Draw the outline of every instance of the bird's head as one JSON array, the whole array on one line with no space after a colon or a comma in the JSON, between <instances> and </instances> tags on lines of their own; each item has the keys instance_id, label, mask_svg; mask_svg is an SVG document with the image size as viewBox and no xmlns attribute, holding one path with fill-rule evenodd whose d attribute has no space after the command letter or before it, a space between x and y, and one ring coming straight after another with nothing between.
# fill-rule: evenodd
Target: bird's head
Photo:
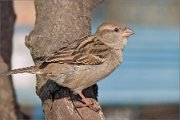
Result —
<instances>
[{"instance_id":1,"label":"bird's head","mask_svg":"<svg viewBox=\"0 0 180 120\"><path fill-rule=\"evenodd\" d=\"M110 46L116 48L116 49L120 48L118 49L123 49L127 43L127 38L131 35L135 34L135 32L127 27L127 26L123 24L113 23L104 23L102 24L101 24L98 28L96 32L96 35L101 38L102 38L102 41Z\"/></svg>"}]
</instances>

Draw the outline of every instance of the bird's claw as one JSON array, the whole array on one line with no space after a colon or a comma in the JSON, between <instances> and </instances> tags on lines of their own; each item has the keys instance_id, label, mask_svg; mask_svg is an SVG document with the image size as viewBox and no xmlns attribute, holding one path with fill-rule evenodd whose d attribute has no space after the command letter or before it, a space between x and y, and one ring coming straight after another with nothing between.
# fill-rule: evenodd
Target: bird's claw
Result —
<instances>
[{"instance_id":1,"label":"bird's claw","mask_svg":"<svg viewBox=\"0 0 180 120\"><path fill-rule=\"evenodd\" d=\"M84 103L84 104L77 105L76 104L75 109L80 108L88 107L92 110L96 112L97 112L101 109L99 108L91 101L90 100L89 104Z\"/></svg>"}]
</instances>

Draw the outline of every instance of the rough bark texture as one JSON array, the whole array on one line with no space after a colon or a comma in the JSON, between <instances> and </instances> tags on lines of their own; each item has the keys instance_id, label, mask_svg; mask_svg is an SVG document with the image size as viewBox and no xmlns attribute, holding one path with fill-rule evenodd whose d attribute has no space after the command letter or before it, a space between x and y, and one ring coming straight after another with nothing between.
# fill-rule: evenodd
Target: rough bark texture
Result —
<instances>
[{"instance_id":1,"label":"rough bark texture","mask_svg":"<svg viewBox=\"0 0 180 120\"><path fill-rule=\"evenodd\" d=\"M11 60L12 42L13 31L15 19L15 13L14 13L12 1L0 1L0 14L1 18L0 23L0 61L0 73L5 72L7 72L9 69L10 71L11 64ZM17 120L17 114L18 109L15 96L13 85L11 78L9 78L9 79L5 77L3 79L1 76L0 81L0 120Z\"/></svg>"},{"instance_id":2,"label":"rough bark texture","mask_svg":"<svg viewBox=\"0 0 180 120\"><path fill-rule=\"evenodd\" d=\"M34 59L35 58L41 56L45 56L50 54L63 47L71 43L77 44L77 39L81 38L90 34L91 18L91 11L93 7L103 0L45 0L47 1L41 0L35 0L36 16L36 20L34 28L32 32L26 38L26 44L29 48ZM74 104L83 104L73 99L77 99L78 96L73 95L71 91L67 88L61 87L54 82L43 77L37 75L37 83L36 90L38 94L42 101L45 117L48 120L83 120L81 119L90 120L100 120L105 119L101 110L99 112L95 112L86 107L78 109L74 109ZM83 91L86 97L92 98L94 101L97 100L97 85L94 85ZM35 63L37 65L39 64L36 60ZM99 105L97 101L97 105Z\"/></svg>"}]
</instances>

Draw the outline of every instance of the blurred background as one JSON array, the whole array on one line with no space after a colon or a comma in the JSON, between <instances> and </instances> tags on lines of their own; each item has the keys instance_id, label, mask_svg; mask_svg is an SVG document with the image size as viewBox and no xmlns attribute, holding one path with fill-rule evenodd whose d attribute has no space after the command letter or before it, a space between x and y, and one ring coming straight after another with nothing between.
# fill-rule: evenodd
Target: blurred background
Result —
<instances>
[{"instance_id":1,"label":"blurred background","mask_svg":"<svg viewBox=\"0 0 180 120\"><path fill-rule=\"evenodd\" d=\"M179 57L180 21L180 0L125 0L104 0L104 2L99 5L93 10L92 33L94 33L98 25L105 21L116 21L127 25L137 33L130 37L128 44L124 51L124 60L123 64L104 80L99 82L99 100L103 108L105 115L108 120L178 120L179 116L179 103L180 99L179 94ZM17 17L13 41L13 46L12 69L17 68L34 65L30 54L24 43L25 35L28 35L33 28L35 20L35 12L33 0L20 0L22 1L14 0L14 7ZM21 74L17 75L13 75L13 81L15 86L17 98L22 110L34 120L40 120L44 118L40 100L35 92L36 81L34 75L26 74Z\"/></svg>"}]
</instances>

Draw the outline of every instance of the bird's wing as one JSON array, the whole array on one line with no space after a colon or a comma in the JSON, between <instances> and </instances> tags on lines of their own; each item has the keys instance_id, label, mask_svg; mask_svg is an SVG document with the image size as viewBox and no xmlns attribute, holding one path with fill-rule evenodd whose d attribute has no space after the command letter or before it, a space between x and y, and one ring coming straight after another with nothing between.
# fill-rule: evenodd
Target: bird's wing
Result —
<instances>
[{"instance_id":1,"label":"bird's wing","mask_svg":"<svg viewBox=\"0 0 180 120\"><path fill-rule=\"evenodd\" d=\"M87 38L82 42L76 48L66 49L62 49L56 52L50 56L44 61L47 62L57 62L61 63L78 64L91 65L95 65L102 64L105 60L105 59L109 53L110 48L102 42L96 37L95 36L91 36Z\"/></svg>"}]
</instances>

